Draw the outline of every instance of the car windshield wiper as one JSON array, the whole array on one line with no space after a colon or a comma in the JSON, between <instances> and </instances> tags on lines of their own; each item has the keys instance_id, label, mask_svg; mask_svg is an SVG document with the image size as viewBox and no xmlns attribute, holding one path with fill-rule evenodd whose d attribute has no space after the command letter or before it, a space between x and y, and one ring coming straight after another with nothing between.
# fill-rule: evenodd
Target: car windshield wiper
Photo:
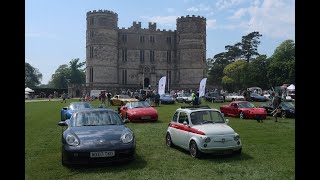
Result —
<instances>
[{"instance_id":1,"label":"car windshield wiper","mask_svg":"<svg viewBox=\"0 0 320 180\"><path fill-rule=\"evenodd\" d=\"M202 124L211 123L215 123L212 121L208 121L206 120L201 123Z\"/></svg>"}]
</instances>

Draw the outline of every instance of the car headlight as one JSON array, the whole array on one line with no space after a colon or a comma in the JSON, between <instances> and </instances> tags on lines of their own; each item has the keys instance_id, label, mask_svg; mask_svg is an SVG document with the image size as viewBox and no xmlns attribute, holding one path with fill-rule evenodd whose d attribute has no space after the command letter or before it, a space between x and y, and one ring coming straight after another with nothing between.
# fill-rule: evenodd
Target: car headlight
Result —
<instances>
[{"instance_id":1,"label":"car headlight","mask_svg":"<svg viewBox=\"0 0 320 180\"><path fill-rule=\"evenodd\" d=\"M120 139L122 139L120 140L124 143L129 143L133 140L133 136L132 132L126 132L122 134Z\"/></svg>"},{"instance_id":2,"label":"car headlight","mask_svg":"<svg viewBox=\"0 0 320 180\"><path fill-rule=\"evenodd\" d=\"M81 143L79 143L80 141L79 140L75 135L71 134L67 134L66 139L65 137L67 144L68 144L72 146L77 146Z\"/></svg>"},{"instance_id":3,"label":"car headlight","mask_svg":"<svg viewBox=\"0 0 320 180\"><path fill-rule=\"evenodd\" d=\"M208 138L205 138L205 143L209 143L211 141L210 137L206 137Z\"/></svg>"},{"instance_id":4,"label":"car headlight","mask_svg":"<svg viewBox=\"0 0 320 180\"><path fill-rule=\"evenodd\" d=\"M238 141L240 138L241 137L237 134L235 134L234 139L236 141Z\"/></svg>"}]
</instances>

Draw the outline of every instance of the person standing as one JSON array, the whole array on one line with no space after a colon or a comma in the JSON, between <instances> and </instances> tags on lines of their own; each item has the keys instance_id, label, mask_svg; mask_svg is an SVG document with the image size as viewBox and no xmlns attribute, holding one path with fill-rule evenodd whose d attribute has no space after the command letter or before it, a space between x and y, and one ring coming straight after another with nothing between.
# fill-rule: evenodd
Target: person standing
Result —
<instances>
[{"instance_id":1,"label":"person standing","mask_svg":"<svg viewBox=\"0 0 320 180\"><path fill-rule=\"evenodd\" d=\"M159 92L158 94L157 92L154 99L155 105L155 106L159 106L160 98Z\"/></svg>"},{"instance_id":2,"label":"person standing","mask_svg":"<svg viewBox=\"0 0 320 180\"><path fill-rule=\"evenodd\" d=\"M107 96L108 106L112 105L111 104L111 94L108 90L107 95Z\"/></svg>"},{"instance_id":3,"label":"person standing","mask_svg":"<svg viewBox=\"0 0 320 180\"><path fill-rule=\"evenodd\" d=\"M193 104L194 106L198 106L200 104L199 101L199 93L197 92L194 97Z\"/></svg>"},{"instance_id":4,"label":"person standing","mask_svg":"<svg viewBox=\"0 0 320 180\"><path fill-rule=\"evenodd\" d=\"M66 103L67 94L63 91L62 98L61 104L62 103L64 103L62 102Z\"/></svg>"}]
</instances>

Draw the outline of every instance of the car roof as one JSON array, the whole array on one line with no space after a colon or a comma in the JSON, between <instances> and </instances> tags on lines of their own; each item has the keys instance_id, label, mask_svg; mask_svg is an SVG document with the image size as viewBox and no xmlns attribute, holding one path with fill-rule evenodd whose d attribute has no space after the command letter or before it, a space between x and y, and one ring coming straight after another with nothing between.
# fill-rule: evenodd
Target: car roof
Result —
<instances>
[{"instance_id":1,"label":"car roof","mask_svg":"<svg viewBox=\"0 0 320 180\"><path fill-rule=\"evenodd\" d=\"M207 105L205 106L182 106L175 111L183 111L189 113L197 111L211 110L221 112L217 109L212 108Z\"/></svg>"}]
</instances>

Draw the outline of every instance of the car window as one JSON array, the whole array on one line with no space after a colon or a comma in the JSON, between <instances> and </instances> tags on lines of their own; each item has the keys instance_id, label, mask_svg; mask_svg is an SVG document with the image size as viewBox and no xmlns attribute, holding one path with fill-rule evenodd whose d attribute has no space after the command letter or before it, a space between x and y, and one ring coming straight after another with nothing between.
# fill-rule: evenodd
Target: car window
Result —
<instances>
[{"instance_id":1,"label":"car window","mask_svg":"<svg viewBox=\"0 0 320 180\"><path fill-rule=\"evenodd\" d=\"M220 112L216 111L195 111L197 112L192 112L190 115L192 124L195 125L197 125L207 123L223 123L225 122L223 117L222 116Z\"/></svg>"},{"instance_id":2,"label":"car window","mask_svg":"<svg viewBox=\"0 0 320 180\"><path fill-rule=\"evenodd\" d=\"M77 113L73 116L72 117L72 126L80 127L81 126L95 126L114 125L119 125L123 124L123 123L120 116L116 113L111 111L90 111L86 112L83 112Z\"/></svg>"},{"instance_id":3,"label":"car window","mask_svg":"<svg viewBox=\"0 0 320 180\"><path fill-rule=\"evenodd\" d=\"M92 105L88 103L74 103L70 105L70 109L72 110L76 110L88 108L92 108Z\"/></svg>"},{"instance_id":4,"label":"car window","mask_svg":"<svg viewBox=\"0 0 320 180\"><path fill-rule=\"evenodd\" d=\"M185 121L189 124L189 122L187 114L184 112L180 112L179 117L179 121L178 122L182 124L183 124L184 120Z\"/></svg>"},{"instance_id":5,"label":"car window","mask_svg":"<svg viewBox=\"0 0 320 180\"><path fill-rule=\"evenodd\" d=\"M178 116L178 112L174 112L176 113L174 114L171 121L173 122L177 122Z\"/></svg>"}]
</instances>

